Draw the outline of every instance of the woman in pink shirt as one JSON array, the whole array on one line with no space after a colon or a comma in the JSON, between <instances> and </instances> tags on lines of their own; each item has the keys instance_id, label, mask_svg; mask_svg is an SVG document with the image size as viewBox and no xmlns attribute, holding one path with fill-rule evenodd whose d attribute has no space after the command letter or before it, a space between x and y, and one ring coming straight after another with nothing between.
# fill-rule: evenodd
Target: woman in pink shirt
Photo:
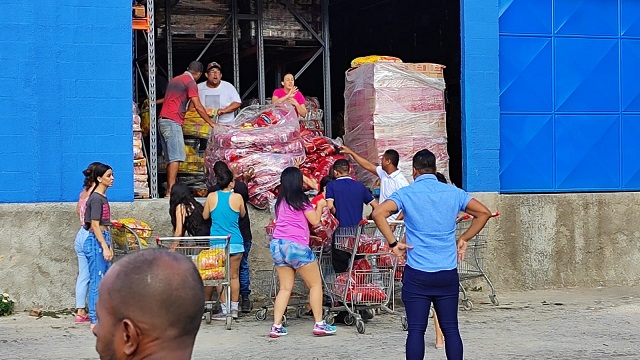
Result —
<instances>
[{"instance_id":1,"label":"woman in pink shirt","mask_svg":"<svg viewBox=\"0 0 640 360\"><path fill-rule=\"evenodd\" d=\"M319 201L315 210L303 190L303 176L301 171L293 166L284 170L281 175L281 186L275 207L276 217L276 223L270 248L278 276L280 285L274 305L274 322L271 328L270 337L275 338L287 335L287 331L282 324L282 319L290 298L294 283L296 272L303 278L310 291L309 298L315 322L312 334L320 336L336 333L336 328L326 323L322 318L322 300L323 294L322 283L319 266L314 254L309 245L310 236L309 223L313 225L320 223L322 212L327 203L324 199Z\"/></svg>"},{"instance_id":2,"label":"woman in pink shirt","mask_svg":"<svg viewBox=\"0 0 640 360\"><path fill-rule=\"evenodd\" d=\"M307 110L305 104L305 99L303 95L294 84L295 80L293 75L291 73L287 73L284 77L282 82L283 88L276 89L273 93L272 98L272 103L275 104L284 103L288 103L294 106L299 117L305 117L307 114Z\"/></svg>"}]
</instances>

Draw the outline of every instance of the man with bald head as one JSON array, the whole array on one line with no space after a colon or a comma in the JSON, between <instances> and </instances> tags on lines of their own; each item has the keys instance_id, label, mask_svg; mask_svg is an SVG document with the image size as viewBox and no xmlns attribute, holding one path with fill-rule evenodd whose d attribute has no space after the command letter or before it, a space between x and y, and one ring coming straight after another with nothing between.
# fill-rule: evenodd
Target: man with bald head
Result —
<instances>
[{"instance_id":1,"label":"man with bald head","mask_svg":"<svg viewBox=\"0 0 640 360\"><path fill-rule=\"evenodd\" d=\"M121 359L173 359L178 360L191 358L195 340L202 319L204 291L202 280L193 262L183 255L159 249L148 249L131 253L114 264L102 280L99 290L99 299L97 307L98 322L92 331L97 338L96 348L102 360Z\"/></svg>"}]
</instances>

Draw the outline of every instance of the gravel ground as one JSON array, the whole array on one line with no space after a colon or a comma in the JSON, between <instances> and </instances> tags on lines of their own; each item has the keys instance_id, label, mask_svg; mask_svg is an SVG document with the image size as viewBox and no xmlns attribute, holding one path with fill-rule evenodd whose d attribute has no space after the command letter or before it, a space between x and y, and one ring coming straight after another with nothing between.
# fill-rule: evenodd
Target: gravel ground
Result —
<instances>
[{"instance_id":1,"label":"gravel ground","mask_svg":"<svg viewBox=\"0 0 640 360\"><path fill-rule=\"evenodd\" d=\"M499 293L501 305L497 307L489 304L487 299L482 293L471 293L475 305L472 311L460 311L460 326L465 348L465 359L590 359L621 358L636 359L640 357L640 342L636 335L640 325L640 287L586 289ZM381 315L368 322L365 335L357 334L355 327L339 326L337 336L316 338L311 335L312 319L290 319L288 337L271 340L267 335L270 321L258 322L253 316L242 318L228 332L221 323L203 324L197 339L193 359L373 359L378 358L399 359L404 357L404 342L406 333L402 331L398 315ZM76 326L69 315L57 319L46 317L37 319L21 313L14 316L0 319L0 358L5 359L97 359L95 340L87 325ZM434 333L431 325L427 332L427 359L445 359L444 351L434 349Z\"/></svg>"}]
</instances>

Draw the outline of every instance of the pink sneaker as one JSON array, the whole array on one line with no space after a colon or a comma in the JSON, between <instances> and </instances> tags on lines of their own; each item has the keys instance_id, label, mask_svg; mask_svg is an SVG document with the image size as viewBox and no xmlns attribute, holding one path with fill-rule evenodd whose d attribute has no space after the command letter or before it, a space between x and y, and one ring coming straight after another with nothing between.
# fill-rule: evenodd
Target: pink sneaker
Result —
<instances>
[{"instance_id":1,"label":"pink sneaker","mask_svg":"<svg viewBox=\"0 0 640 360\"><path fill-rule=\"evenodd\" d=\"M81 323L90 322L90 319L88 315L76 315L75 318L74 322L78 324Z\"/></svg>"}]
</instances>

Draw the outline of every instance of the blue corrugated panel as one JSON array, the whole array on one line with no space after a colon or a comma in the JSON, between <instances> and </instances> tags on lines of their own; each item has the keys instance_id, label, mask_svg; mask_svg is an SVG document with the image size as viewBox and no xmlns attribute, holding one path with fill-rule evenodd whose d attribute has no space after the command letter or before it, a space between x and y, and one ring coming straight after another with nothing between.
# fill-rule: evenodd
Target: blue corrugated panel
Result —
<instances>
[{"instance_id":1,"label":"blue corrugated panel","mask_svg":"<svg viewBox=\"0 0 640 360\"><path fill-rule=\"evenodd\" d=\"M640 190L640 142L640 53L640 0L591 0L515 1L503 0L501 4L500 36L501 138L500 156L501 174L501 192L553 192ZM526 17L545 13L552 3L553 35L533 25L538 23ZM551 107L546 106L548 95L551 99ZM549 54L550 62L543 61Z\"/></svg>"}]
</instances>

